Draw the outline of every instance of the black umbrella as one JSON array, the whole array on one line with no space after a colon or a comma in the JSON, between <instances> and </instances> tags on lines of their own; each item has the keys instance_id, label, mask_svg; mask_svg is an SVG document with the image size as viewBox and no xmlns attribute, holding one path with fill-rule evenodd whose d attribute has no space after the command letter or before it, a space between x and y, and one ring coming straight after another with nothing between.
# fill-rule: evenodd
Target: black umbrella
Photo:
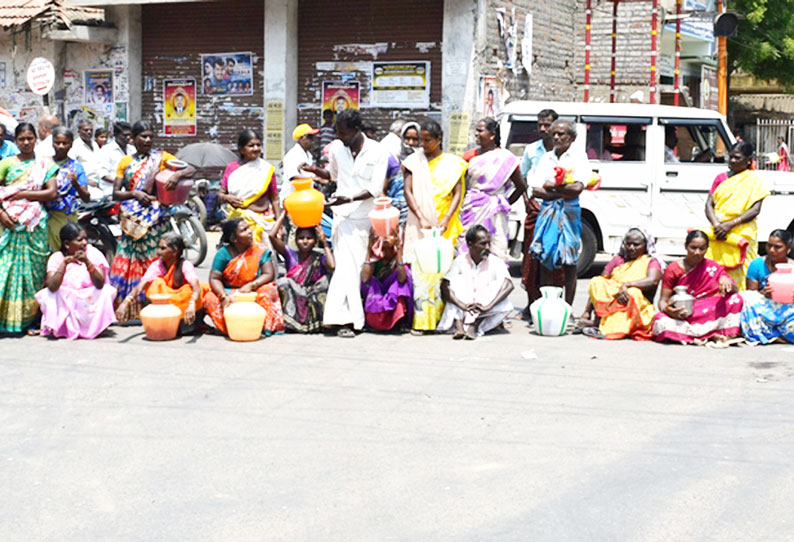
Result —
<instances>
[{"instance_id":1,"label":"black umbrella","mask_svg":"<svg viewBox=\"0 0 794 542\"><path fill-rule=\"evenodd\" d=\"M224 167L231 162L239 159L233 152L219 144L207 142L189 144L178 151L176 157L187 162L197 168L209 168Z\"/></svg>"}]
</instances>

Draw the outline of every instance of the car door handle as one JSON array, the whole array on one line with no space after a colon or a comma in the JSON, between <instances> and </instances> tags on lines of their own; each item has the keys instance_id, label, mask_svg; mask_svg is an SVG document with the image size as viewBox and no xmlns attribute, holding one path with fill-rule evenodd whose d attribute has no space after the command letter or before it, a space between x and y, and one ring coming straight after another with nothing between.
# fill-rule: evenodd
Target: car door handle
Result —
<instances>
[{"instance_id":1,"label":"car door handle","mask_svg":"<svg viewBox=\"0 0 794 542\"><path fill-rule=\"evenodd\" d=\"M676 171L667 171L666 174L667 177L676 177L678 176L678 172Z\"/></svg>"}]
</instances>

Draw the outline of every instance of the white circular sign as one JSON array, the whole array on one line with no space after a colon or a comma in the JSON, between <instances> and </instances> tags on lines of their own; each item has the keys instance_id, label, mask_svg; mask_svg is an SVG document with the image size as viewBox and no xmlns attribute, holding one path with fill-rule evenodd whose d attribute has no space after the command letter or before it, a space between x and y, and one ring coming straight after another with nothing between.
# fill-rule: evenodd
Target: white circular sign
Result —
<instances>
[{"instance_id":1,"label":"white circular sign","mask_svg":"<svg viewBox=\"0 0 794 542\"><path fill-rule=\"evenodd\" d=\"M55 73L53 65L50 61L42 57L37 57L32 60L27 70L26 79L28 85L33 93L40 95L45 95L52 89L55 78Z\"/></svg>"}]
</instances>

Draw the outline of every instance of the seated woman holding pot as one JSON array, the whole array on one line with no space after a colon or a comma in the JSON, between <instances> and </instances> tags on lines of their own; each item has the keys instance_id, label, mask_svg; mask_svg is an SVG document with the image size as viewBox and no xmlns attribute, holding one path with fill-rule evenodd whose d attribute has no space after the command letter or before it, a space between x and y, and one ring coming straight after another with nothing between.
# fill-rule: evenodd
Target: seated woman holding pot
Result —
<instances>
[{"instance_id":1,"label":"seated woman holding pot","mask_svg":"<svg viewBox=\"0 0 794 542\"><path fill-rule=\"evenodd\" d=\"M139 313L141 309L134 307L143 291L151 299L152 294L167 294L171 296L169 303L179 308L182 314L179 331L183 334L193 332L197 321L201 322L203 315L202 294L209 289L200 284L193 264L184 258L185 246L181 236L173 232L168 232L160 240L157 252L158 258L147 269L140 281L124 299L115 312L119 322L125 322ZM197 320L197 314L201 315Z\"/></svg>"},{"instance_id":2,"label":"seated woman holding pot","mask_svg":"<svg viewBox=\"0 0 794 542\"><path fill-rule=\"evenodd\" d=\"M224 310L235 301L235 293L256 293L256 302L267 312L262 331L267 335L284 332L284 321L278 289L275 283L275 268L270 250L260 243L254 241L254 233L247 221L241 218L234 218L224 223L222 229L222 246L215 255L210 274L210 291L204 295L204 306L217 329L227 335L227 330L224 318Z\"/></svg>"},{"instance_id":3,"label":"seated woman holding pot","mask_svg":"<svg viewBox=\"0 0 794 542\"><path fill-rule=\"evenodd\" d=\"M379 237L371 230L367 258L363 265L360 276L361 280L361 296L363 301L366 323L371 328L384 331L392 330L396 327L410 330L413 319L413 285L410 271L403 260L403 249L401 239L401 232L397 231L391 233L379 243Z\"/></svg>"},{"instance_id":4,"label":"seated woman holding pot","mask_svg":"<svg viewBox=\"0 0 794 542\"><path fill-rule=\"evenodd\" d=\"M744 306L741 315L741 329L747 341L753 343L767 344L775 342L794 342L794 299L787 303L780 303L771 299L772 289L769 283L769 276L776 271L780 264L794 264L794 260L789 257L792 246L792 234L786 230L777 229L770 234L766 246L766 256L754 259L749 265L746 282L746 291L742 292Z\"/></svg>"},{"instance_id":5,"label":"seated woman holding pot","mask_svg":"<svg viewBox=\"0 0 794 542\"><path fill-rule=\"evenodd\" d=\"M658 341L670 340L686 344L704 344L710 340L724 343L740 334L740 315L742 308L742 299L737 292L737 286L722 266L704 257L709 245L708 235L699 230L694 230L687 235L685 243L687 254L685 258L671 263L664 272L659 307L660 312L656 314L653 325L654 338ZM673 296L675 287L680 287L684 298L679 303Z\"/></svg>"}]
</instances>

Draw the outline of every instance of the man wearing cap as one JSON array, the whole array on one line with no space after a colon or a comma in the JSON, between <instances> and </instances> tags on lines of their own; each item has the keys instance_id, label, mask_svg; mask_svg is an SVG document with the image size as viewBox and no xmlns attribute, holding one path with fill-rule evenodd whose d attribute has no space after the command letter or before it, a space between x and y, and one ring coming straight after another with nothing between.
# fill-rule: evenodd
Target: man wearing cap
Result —
<instances>
[{"instance_id":1,"label":"man wearing cap","mask_svg":"<svg viewBox=\"0 0 794 542\"><path fill-rule=\"evenodd\" d=\"M296 143L284 156L282 162L282 184L279 190L279 194L282 201L287 196L293 192L293 187L290 181L297 177L304 176L307 174L302 172L302 166L313 166L313 158L310 151L314 146L319 129L314 129L308 124L303 123L297 126L293 131L292 137Z\"/></svg>"}]
</instances>

